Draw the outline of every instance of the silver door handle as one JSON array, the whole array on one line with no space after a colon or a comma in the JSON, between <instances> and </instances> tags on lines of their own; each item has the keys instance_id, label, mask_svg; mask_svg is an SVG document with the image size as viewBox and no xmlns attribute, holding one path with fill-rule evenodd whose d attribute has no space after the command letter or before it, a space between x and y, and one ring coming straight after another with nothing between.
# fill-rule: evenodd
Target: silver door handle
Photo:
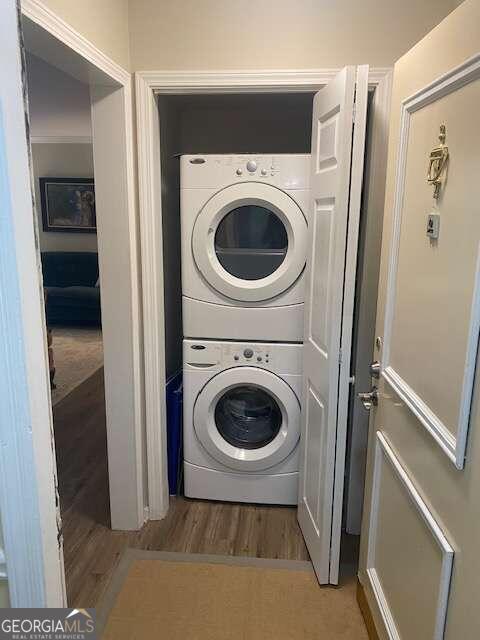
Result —
<instances>
[{"instance_id":1,"label":"silver door handle","mask_svg":"<svg viewBox=\"0 0 480 640\"><path fill-rule=\"evenodd\" d=\"M358 397L361 401L364 407L367 411L371 411L372 406L378 406L378 392L377 387L373 386L370 392L364 392L358 393Z\"/></svg>"}]
</instances>

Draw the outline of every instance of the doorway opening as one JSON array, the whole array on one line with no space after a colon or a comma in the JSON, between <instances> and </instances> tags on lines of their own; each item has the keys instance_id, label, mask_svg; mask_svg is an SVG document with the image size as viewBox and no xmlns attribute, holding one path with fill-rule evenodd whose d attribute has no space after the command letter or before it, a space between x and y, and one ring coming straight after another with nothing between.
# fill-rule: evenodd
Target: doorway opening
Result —
<instances>
[{"instance_id":1,"label":"doorway opening","mask_svg":"<svg viewBox=\"0 0 480 640\"><path fill-rule=\"evenodd\" d=\"M32 186L34 190L38 263L42 268L45 348L49 361L56 466L58 542L61 568L52 579L58 594L65 585L58 585L59 574L65 569L66 599L71 606L94 606L110 574L100 566L103 555L96 555L102 545L113 561L118 558L111 542L116 539L115 530L138 531L146 520L143 459L142 388L138 256L133 165L131 75L112 63L108 65L87 45L75 43L82 51L70 47L69 27L48 24L50 19L25 10L22 23L31 152Z\"/></svg>"},{"instance_id":2,"label":"doorway opening","mask_svg":"<svg viewBox=\"0 0 480 640\"><path fill-rule=\"evenodd\" d=\"M50 375L52 390L52 406L56 405L103 365L103 348L101 328L100 287L99 280L90 95L88 86L27 52L26 57L32 157L32 167L37 209L37 226L43 273L50 362Z\"/></svg>"},{"instance_id":3,"label":"doorway opening","mask_svg":"<svg viewBox=\"0 0 480 640\"><path fill-rule=\"evenodd\" d=\"M312 104L314 93L305 91L296 93L216 93L188 95L159 94L156 101L159 118L163 258L165 337L165 377L167 381L184 369L184 393L186 389L185 366L197 361L204 367L210 362L206 356L214 334L184 333L190 319L182 317L182 260L186 257L181 245L185 240L185 229L181 229L182 209L181 176L184 164L205 162L210 155L232 156L232 164L243 162L241 154L253 154L258 162L264 155L309 154L311 146ZM380 246L365 236L374 227L381 228L380 209L372 208L372 196L378 197L378 184L372 177L372 156L377 162L378 124L372 120L379 104L375 104L375 91L373 87L369 93L367 138L359 244L362 248L359 258L354 318L355 332L351 373L362 368L369 370L370 360L367 346L360 350L358 345L373 344L376 296L373 292L378 278ZM356 425L350 420L347 448L347 471L341 557L344 575L355 575L357 566L366 445L364 440L368 424L368 415L365 411ZM248 503L235 505L240 514L255 511L260 514L252 526L252 536L263 535L265 520L275 519L279 531L293 542L291 547L276 546L276 557L301 560L306 552L293 507L257 506ZM180 488L178 495L170 497L170 513L186 509L214 513L234 507L224 502L185 498ZM203 400L203 389L196 398L184 397L184 411L190 416L190 405L195 402L194 415ZM195 426L196 437L212 454L212 450L199 432L197 415ZM266 544L260 552L261 557L270 557L271 549ZM239 555L238 547L230 542L228 553ZM197 481L207 483L211 498L215 498L215 492L204 477ZM224 397L219 393L220 400L215 410L216 414L225 408L219 408ZM355 402L355 390L352 385L351 404ZM211 547L206 552L225 552ZM231 343L232 355L237 347L237 343ZM232 444L228 434L222 438ZM198 349L194 358L190 349ZM190 428L184 419L184 429ZM272 343L271 350L279 346Z\"/></svg>"},{"instance_id":4,"label":"doorway opening","mask_svg":"<svg viewBox=\"0 0 480 640\"><path fill-rule=\"evenodd\" d=\"M86 521L101 527L111 527L108 478L106 421L103 367L103 349L100 300L101 295L96 225L95 189L90 94L90 87L27 51L26 63L33 179L34 183L39 247L42 267L49 365L60 513L62 520L64 560L68 601L82 600L83 581L74 578L82 575L78 551L85 543L79 533Z\"/></svg>"}]
</instances>

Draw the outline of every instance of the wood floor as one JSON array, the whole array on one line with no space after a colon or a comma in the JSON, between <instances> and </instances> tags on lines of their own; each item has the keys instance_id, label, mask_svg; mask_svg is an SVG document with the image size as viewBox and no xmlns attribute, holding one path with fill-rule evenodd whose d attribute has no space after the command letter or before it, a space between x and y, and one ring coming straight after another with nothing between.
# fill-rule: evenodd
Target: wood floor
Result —
<instances>
[{"instance_id":1,"label":"wood floor","mask_svg":"<svg viewBox=\"0 0 480 640\"><path fill-rule=\"evenodd\" d=\"M295 508L246 505L190 500L182 497L172 498L169 512L165 520L148 522L139 532L119 532L110 530L103 374L100 370L63 400L54 408L54 421L59 485L64 537L64 551L67 592L69 607L93 607L98 604L123 550L127 547L156 550L306 560L308 556L296 519Z\"/></svg>"}]
</instances>

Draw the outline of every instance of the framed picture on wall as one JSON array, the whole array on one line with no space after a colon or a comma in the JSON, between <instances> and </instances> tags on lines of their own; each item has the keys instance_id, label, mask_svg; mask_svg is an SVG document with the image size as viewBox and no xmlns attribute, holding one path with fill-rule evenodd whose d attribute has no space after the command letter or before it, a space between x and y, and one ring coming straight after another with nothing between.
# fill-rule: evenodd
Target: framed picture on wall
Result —
<instances>
[{"instance_id":1,"label":"framed picture on wall","mask_svg":"<svg viewBox=\"0 0 480 640\"><path fill-rule=\"evenodd\" d=\"M43 227L44 232L65 232L96 233L96 218L94 182L93 178L65 178L43 177L39 178Z\"/></svg>"}]
</instances>

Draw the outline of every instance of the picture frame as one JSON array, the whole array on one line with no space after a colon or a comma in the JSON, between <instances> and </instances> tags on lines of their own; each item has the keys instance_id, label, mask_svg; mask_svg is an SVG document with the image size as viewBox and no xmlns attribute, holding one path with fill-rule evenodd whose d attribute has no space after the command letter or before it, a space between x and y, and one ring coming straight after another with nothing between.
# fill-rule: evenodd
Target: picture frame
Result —
<instances>
[{"instance_id":1,"label":"picture frame","mask_svg":"<svg viewBox=\"0 0 480 640\"><path fill-rule=\"evenodd\" d=\"M96 233L95 191L93 178L71 178L41 177L39 179L43 228L43 232L80 233Z\"/></svg>"}]
</instances>

